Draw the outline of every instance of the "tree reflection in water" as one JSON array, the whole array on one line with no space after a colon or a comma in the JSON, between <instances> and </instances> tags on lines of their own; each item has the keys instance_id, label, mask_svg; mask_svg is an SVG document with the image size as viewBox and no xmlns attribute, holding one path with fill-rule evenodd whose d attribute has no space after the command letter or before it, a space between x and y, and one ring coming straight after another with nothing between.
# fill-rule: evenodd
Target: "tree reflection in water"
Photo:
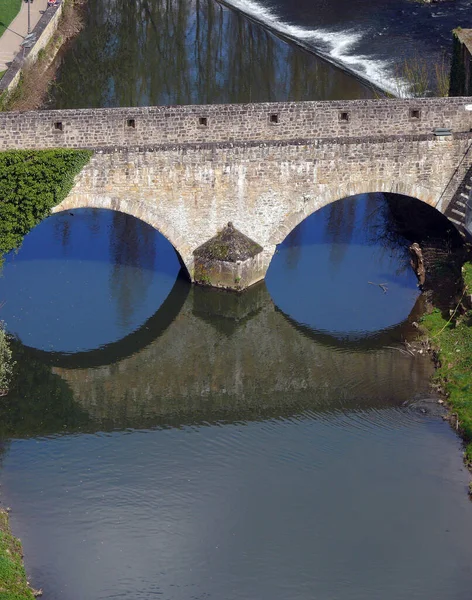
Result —
<instances>
[{"instance_id":1,"label":"tree reflection in water","mask_svg":"<svg viewBox=\"0 0 472 600\"><path fill-rule=\"evenodd\" d=\"M86 4L86 25L70 49L65 51L56 86L53 90L50 105L58 108L184 104L362 98L374 95L371 90L345 73L301 49L283 41L261 26L211 0L181 0L177 3L166 0L138 0L134 2L97 0Z\"/></svg>"}]
</instances>

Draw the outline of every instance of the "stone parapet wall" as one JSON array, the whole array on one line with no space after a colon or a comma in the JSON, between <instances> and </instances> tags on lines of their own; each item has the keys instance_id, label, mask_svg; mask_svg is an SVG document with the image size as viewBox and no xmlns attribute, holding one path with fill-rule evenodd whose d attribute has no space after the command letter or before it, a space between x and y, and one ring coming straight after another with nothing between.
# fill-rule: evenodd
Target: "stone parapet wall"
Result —
<instances>
[{"instance_id":1,"label":"stone parapet wall","mask_svg":"<svg viewBox=\"0 0 472 600\"><path fill-rule=\"evenodd\" d=\"M454 132L469 132L472 128L472 107L470 98L429 98L425 99L392 99L343 101L186 106L165 106L133 108L64 110L0 113L0 150L12 149L69 148L147 147L164 144L222 143L228 145L232 143L276 141L321 138L365 138L371 136L397 136L430 134L434 128L449 128Z\"/></svg>"}]
</instances>

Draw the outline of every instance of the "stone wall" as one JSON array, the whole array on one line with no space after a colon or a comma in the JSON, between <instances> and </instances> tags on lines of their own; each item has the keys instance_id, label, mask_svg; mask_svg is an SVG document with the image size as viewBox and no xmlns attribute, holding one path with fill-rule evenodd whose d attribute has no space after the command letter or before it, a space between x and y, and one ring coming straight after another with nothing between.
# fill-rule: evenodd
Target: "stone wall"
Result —
<instances>
[{"instance_id":1,"label":"stone wall","mask_svg":"<svg viewBox=\"0 0 472 600\"><path fill-rule=\"evenodd\" d=\"M28 148L95 148L123 147L132 148L165 144L221 143L286 140L341 137L346 138L362 138L378 136L429 134L435 128L449 128L456 132L469 132L472 128L472 106L469 98L432 98L431 99L367 100L316 102L189 106L41 111L0 113L0 150Z\"/></svg>"},{"instance_id":2,"label":"stone wall","mask_svg":"<svg viewBox=\"0 0 472 600\"><path fill-rule=\"evenodd\" d=\"M453 33L453 57L451 66L450 87L450 96L472 96L472 29L456 29Z\"/></svg>"},{"instance_id":3,"label":"stone wall","mask_svg":"<svg viewBox=\"0 0 472 600\"><path fill-rule=\"evenodd\" d=\"M54 7L48 7L43 14L33 30L32 33L36 41L33 45L20 51L12 62L9 68L0 81L0 94L6 92L10 94L18 84L22 70L26 65L35 62L40 51L44 49L56 31L63 8L63 2L60 3Z\"/></svg>"},{"instance_id":4,"label":"stone wall","mask_svg":"<svg viewBox=\"0 0 472 600\"><path fill-rule=\"evenodd\" d=\"M472 132L445 137L422 135L358 138L342 137L337 139L260 142L224 144L169 145L144 149L111 148L97 151L79 176L70 194L55 210L69 210L80 207L97 207L121 211L146 221L164 234L180 254L191 276L193 272L193 251L213 236L230 221L239 230L264 248L262 259L267 269L276 246L307 216L329 203L355 194L373 192L394 192L420 199L444 212L472 164Z\"/></svg>"}]
</instances>

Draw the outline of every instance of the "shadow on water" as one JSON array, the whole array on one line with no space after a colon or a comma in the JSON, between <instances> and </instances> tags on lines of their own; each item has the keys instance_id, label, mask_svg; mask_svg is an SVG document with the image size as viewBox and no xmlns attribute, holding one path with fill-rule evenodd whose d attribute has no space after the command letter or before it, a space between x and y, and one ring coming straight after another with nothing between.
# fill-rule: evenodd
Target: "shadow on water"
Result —
<instances>
[{"instance_id":1,"label":"shadow on water","mask_svg":"<svg viewBox=\"0 0 472 600\"><path fill-rule=\"evenodd\" d=\"M183 277L178 277L175 282L173 288L156 313L149 318L140 328L120 340L106 344L94 350L73 353L65 352L51 352L26 346L24 346L24 350L32 360L37 360L44 365L57 366L70 369L77 368L82 369L114 364L127 357L140 351L151 343L165 331L178 316L184 304L191 286Z\"/></svg>"},{"instance_id":2,"label":"shadow on water","mask_svg":"<svg viewBox=\"0 0 472 600\"><path fill-rule=\"evenodd\" d=\"M320 412L341 411L400 405L416 395L427 394L431 363L424 357L406 356L394 347L406 331L405 324L363 342L345 343L295 323L274 306L265 286L262 282L240 297L223 291L192 288L182 303L183 294L177 295L181 308L171 307L171 297L147 323L146 328L103 350L73 355L39 352L17 344L15 348L19 375L6 403L1 406L2 421L9 435L15 436L133 428L165 427L218 422L233 422L287 417L308 410ZM105 357L114 358L110 363L98 365Z\"/></svg>"}]
</instances>

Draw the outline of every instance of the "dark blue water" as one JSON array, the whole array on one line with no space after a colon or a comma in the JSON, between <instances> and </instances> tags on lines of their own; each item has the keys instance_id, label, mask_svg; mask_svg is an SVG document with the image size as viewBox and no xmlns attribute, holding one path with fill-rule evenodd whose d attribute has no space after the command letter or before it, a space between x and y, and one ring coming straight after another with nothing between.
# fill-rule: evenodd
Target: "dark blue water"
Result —
<instances>
[{"instance_id":1,"label":"dark blue water","mask_svg":"<svg viewBox=\"0 0 472 600\"><path fill-rule=\"evenodd\" d=\"M83 209L70 213L62 213L46 220L26 237L20 252L9 254L3 269L2 302L2 319L8 323L8 328L24 345L44 350L71 353L99 348L121 339L144 324L156 311L170 293L180 269L178 258L171 245L155 230L137 219L130 219L116 213L91 209Z\"/></svg>"},{"instance_id":2,"label":"dark blue water","mask_svg":"<svg viewBox=\"0 0 472 600\"><path fill-rule=\"evenodd\" d=\"M303 221L288 237L280 247L267 275L267 285L270 294L279 309L299 323L307 326L312 330L324 332L341 339L358 339L392 328L407 320L414 304L419 295L417 280L407 258L404 247L386 246L384 236L386 208L383 204L383 196L365 195L336 202L324 211L325 218L315 214Z\"/></svg>"},{"instance_id":3,"label":"dark blue water","mask_svg":"<svg viewBox=\"0 0 472 600\"><path fill-rule=\"evenodd\" d=\"M374 3L369 0L225 0L225 3L286 38L324 57L330 62L396 95L408 95L410 91L406 81L402 81L403 74L402 63L418 59L420 63L426 63L430 70L430 91L434 93L435 89L434 69L436 64L441 64L445 57L448 64L452 49L452 30L457 27L470 28L472 11L470 0L456 0L429 4L412 0L382 0Z\"/></svg>"}]
</instances>

